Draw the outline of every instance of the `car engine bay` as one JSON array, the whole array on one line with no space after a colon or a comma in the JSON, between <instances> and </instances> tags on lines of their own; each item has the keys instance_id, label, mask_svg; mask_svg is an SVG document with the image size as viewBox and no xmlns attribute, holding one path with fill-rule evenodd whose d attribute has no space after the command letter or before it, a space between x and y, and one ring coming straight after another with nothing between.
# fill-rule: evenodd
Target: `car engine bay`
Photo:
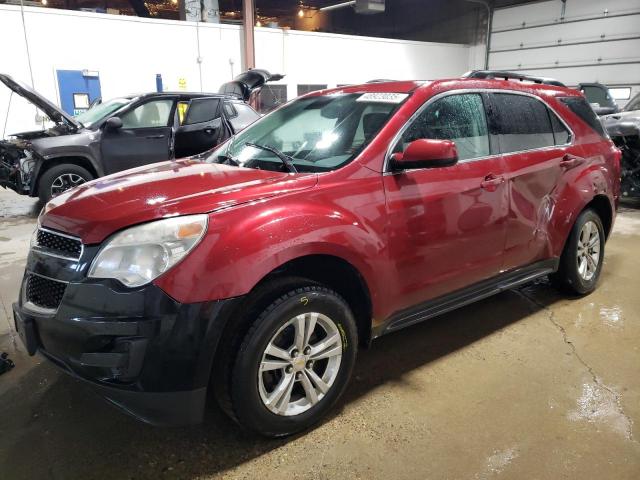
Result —
<instances>
[{"instance_id":1,"label":"car engine bay","mask_svg":"<svg viewBox=\"0 0 640 480\"><path fill-rule=\"evenodd\" d=\"M32 174L36 160L35 155L29 147L29 142L23 139L17 139L12 141L0 140L0 186L10 189L22 194L28 194Z\"/></svg>"}]
</instances>

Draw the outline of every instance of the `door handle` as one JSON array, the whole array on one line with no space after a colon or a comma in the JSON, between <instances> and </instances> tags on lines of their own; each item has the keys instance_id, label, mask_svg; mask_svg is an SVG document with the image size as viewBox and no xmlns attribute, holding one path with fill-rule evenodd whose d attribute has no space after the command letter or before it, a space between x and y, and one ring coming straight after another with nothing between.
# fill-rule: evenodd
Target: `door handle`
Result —
<instances>
[{"instance_id":1,"label":"door handle","mask_svg":"<svg viewBox=\"0 0 640 480\"><path fill-rule=\"evenodd\" d=\"M161 134L156 134L158 135L151 135L145 137L148 139L160 139L165 138L165 135Z\"/></svg>"},{"instance_id":2,"label":"door handle","mask_svg":"<svg viewBox=\"0 0 640 480\"><path fill-rule=\"evenodd\" d=\"M495 191L499 185L505 182L504 176L497 176L493 174L488 174L485 178L481 183L481 188L482 188L488 191Z\"/></svg>"},{"instance_id":3,"label":"door handle","mask_svg":"<svg viewBox=\"0 0 640 480\"><path fill-rule=\"evenodd\" d=\"M202 131L207 134L210 135L214 133L214 129L209 127L210 128L206 128Z\"/></svg>"},{"instance_id":4,"label":"door handle","mask_svg":"<svg viewBox=\"0 0 640 480\"><path fill-rule=\"evenodd\" d=\"M569 154L565 154L560 162L560 165L563 169L568 170L576 167L584 163L586 159Z\"/></svg>"}]
</instances>

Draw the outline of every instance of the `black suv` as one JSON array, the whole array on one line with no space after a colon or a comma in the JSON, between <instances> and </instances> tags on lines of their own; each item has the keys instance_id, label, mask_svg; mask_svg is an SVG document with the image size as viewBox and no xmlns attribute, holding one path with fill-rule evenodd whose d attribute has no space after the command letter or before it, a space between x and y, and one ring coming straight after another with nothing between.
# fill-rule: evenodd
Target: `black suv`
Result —
<instances>
[{"instance_id":1,"label":"black suv","mask_svg":"<svg viewBox=\"0 0 640 480\"><path fill-rule=\"evenodd\" d=\"M6 86L32 103L56 125L49 129L13 134L11 140L0 140L0 185L30 196L38 196L44 202L68 189L95 178L127 169L169 159L191 156L213 148L261 116L245 102L267 82L281 79L283 75L273 75L258 69L245 72L223 86L218 94L178 92L165 92L123 96L94 106L76 117L71 116L29 87L2 73L0 79Z\"/></svg>"}]
</instances>

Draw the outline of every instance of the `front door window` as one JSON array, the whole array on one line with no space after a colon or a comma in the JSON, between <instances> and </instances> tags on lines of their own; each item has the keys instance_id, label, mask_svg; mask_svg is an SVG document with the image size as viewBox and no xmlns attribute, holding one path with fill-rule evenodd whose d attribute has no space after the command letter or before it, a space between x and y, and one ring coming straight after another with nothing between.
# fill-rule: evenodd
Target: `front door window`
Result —
<instances>
[{"instance_id":1,"label":"front door window","mask_svg":"<svg viewBox=\"0 0 640 480\"><path fill-rule=\"evenodd\" d=\"M490 155L490 147L487 124L483 103L481 95L476 93L450 95L435 101L426 107L403 134L399 143L396 147L396 151L400 152L404 150L409 143L418 139L429 139L452 140L456 145L459 160L462 161Z\"/></svg>"},{"instance_id":2,"label":"front door window","mask_svg":"<svg viewBox=\"0 0 640 480\"><path fill-rule=\"evenodd\" d=\"M163 99L150 101L139 106L123 115L121 119L123 123L123 128L130 129L142 128L165 127L168 125L170 115L173 104L173 99Z\"/></svg>"}]
</instances>

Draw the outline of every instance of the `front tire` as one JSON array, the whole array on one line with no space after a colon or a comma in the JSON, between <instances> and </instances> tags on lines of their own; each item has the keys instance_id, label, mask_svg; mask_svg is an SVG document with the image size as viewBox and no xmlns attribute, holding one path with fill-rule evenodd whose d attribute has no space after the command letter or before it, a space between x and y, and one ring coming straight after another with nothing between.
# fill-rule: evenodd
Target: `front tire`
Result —
<instances>
[{"instance_id":1,"label":"front tire","mask_svg":"<svg viewBox=\"0 0 640 480\"><path fill-rule=\"evenodd\" d=\"M358 342L356 324L349 306L336 292L310 282L286 293L273 301L258 317L245 335L233 363L230 390L230 399L235 419L244 427L266 436L275 437L289 435L306 429L320 420L331 408L342 394L350 378L355 361Z\"/></svg>"},{"instance_id":2,"label":"front tire","mask_svg":"<svg viewBox=\"0 0 640 480\"><path fill-rule=\"evenodd\" d=\"M604 258L605 234L601 219L595 211L587 209L579 215L572 229L561 257L558 271L550 277L553 283L561 289L572 294L585 295L595 290L601 271Z\"/></svg>"},{"instance_id":3,"label":"front tire","mask_svg":"<svg viewBox=\"0 0 640 480\"><path fill-rule=\"evenodd\" d=\"M44 172L41 177L38 184L38 194L41 201L45 203L55 196L59 195L68 190L93 179L93 175L83 167L73 164L60 164L52 167Z\"/></svg>"}]
</instances>

